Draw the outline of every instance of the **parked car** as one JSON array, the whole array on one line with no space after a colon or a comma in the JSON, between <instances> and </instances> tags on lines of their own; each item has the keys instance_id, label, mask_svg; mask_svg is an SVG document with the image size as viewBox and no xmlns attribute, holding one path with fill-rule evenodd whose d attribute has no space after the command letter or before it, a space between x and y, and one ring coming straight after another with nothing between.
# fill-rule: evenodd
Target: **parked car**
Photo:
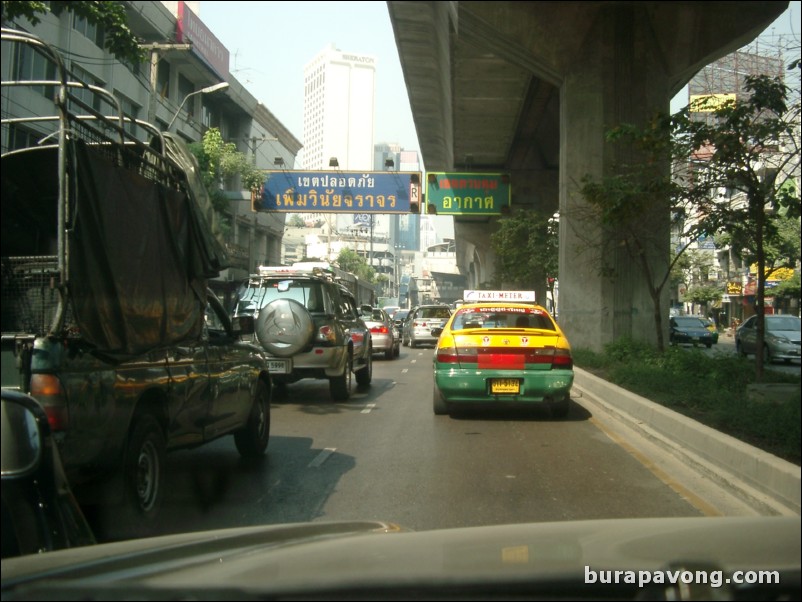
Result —
<instances>
[{"instance_id":1,"label":"parked car","mask_svg":"<svg viewBox=\"0 0 802 602\"><path fill-rule=\"evenodd\" d=\"M268 355L268 365L273 382L282 387L305 378L328 379L331 398L336 401L345 401L350 398L353 375L360 386L368 386L372 379L372 357L373 351L371 331L361 316L358 303L352 292L337 280L331 266L323 262L316 264L305 262L291 266L264 266L241 285L235 315L254 316L257 339Z\"/></svg>"},{"instance_id":2,"label":"parked car","mask_svg":"<svg viewBox=\"0 0 802 602\"><path fill-rule=\"evenodd\" d=\"M3 388L0 410L2 485L2 559L94 544L95 537L74 496L62 466L57 446L54 441L46 413L39 403L29 395Z\"/></svg>"},{"instance_id":3,"label":"parked car","mask_svg":"<svg viewBox=\"0 0 802 602\"><path fill-rule=\"evenodd\" d=\"M452 314L451 308L447 305L435 304L421 305L412 309L406 320L406 341L412 349L421 344L435 344L438 337L432 334L432 329L442 327Z\"/></svg>"},{"instance_id":4,"label":"parked car","mask_svg":"<svg viewBox=\"0 0 802 602\"><path fill-rule=\"evenodd\" d=\"M363 319L370 330L371 336L373 353L383 353L388 361L399 355L401 341L397 334L397 330L394 325L393 321L384 309L367 306L361 311Z\"/></svg>"},{"instance_id":5,"label":"parked car","mask_svg":"<svg viewBox=\"0 0 802 602\"><path fill-rule=\"evenodd\" d=\"M698 317L692 316L676 316L669 319L669 341L671 345L684 344L690 344L694 346L702 344L709 348L718 342L718 332L709 330L705 321Z\"/></svg>"},{"instance_id":6,"label":"parked car","mask_svg":"<svg viewBox=\"0 0 802 602\"><path fill-rule=\"evenodd\" d=\"M787 363L795 359L800 360L800 345L802 326L802 320L798 317L787 315L764 315L765 325L763 352L764 362L770 363L776 360L783 360ZM757 315L748 318L737 329L735 335L736 352L740 355L757 354Z\"/></svg>"},{"instance_id":7,"label":"parked car","mask_svg":"<svg viewBox=\"0 0 802 602\"><path fill-rule=\"evenodd\" d=\"M531 303L514 303L501 299L461 305L443 327L434 327L431 334L438 338L433 359L434 376L433 409L435 414L447 414L452 407L485 404L540 404L548 407L555 416L564 417L570 409L570 393L574 378L571 348L567 338L545 308Z\"/></svg>"}]
</instances>

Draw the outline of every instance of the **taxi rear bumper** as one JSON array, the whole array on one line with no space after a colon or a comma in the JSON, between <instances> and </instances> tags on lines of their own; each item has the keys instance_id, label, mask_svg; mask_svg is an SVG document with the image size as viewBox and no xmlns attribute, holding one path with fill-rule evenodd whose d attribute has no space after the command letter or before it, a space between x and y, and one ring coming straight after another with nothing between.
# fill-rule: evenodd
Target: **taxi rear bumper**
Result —
<instances>
[{"instance_id":1,"label":"taxi rear bumper","mask_svg":"<svg viewBox=\"0 0 802 602\"><path fill-rule=\"evenodd\" d=\"M460 368L450 366L443 368L435 368L434 375L435 385L446 403L485 403L489 402L512 403L546 403L564 400L569 397L574 378L573 370L560 369L544 370L481 370ZM514 386L510 386L510 381L517 381L517 393ZM509 392L494 392L493 389L503 390Z\"/></svg>"}]
</instances>

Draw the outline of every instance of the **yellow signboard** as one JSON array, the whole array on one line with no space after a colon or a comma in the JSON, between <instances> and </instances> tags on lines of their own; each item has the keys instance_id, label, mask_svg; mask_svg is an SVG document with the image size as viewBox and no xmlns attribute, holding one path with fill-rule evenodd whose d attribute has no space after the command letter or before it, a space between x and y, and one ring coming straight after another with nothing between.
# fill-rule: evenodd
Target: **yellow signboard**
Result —
<instances>
[{"instance_id":1,"label":"yellow signboard","mask_svg":"<svg viewBox=\"0 0 802 602\"><path fill-rule=\"evenodd\" d=\"M729 102L734 102L736 99L736 94L708 94L704 95L690 95L690 107L692 112L714 112Z\"/></svg>"},{"instance_id":2,"label":"yellow signboard","mask_svg":"<svg viewBox=\"0 0 802 602\"><path fill-rule=\"evenodd\" d=\"M794 271L792 268L783 267L772 270L766 267L767 278L766 276L766 281L782 281L789 280L794 276ZM757 272L757 265L753 263L750 267L750 274L755 275Z\"/></svg>"}]
</instances>

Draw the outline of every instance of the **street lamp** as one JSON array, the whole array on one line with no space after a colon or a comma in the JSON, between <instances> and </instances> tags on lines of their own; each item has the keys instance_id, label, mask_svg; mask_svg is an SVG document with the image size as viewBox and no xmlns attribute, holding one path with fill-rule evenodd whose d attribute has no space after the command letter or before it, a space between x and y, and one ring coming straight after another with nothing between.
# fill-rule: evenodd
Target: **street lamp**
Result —
<instances>
[{"instance_id":1,"label":"street lamp","mask_svg":"<svg viewBox=\"0 0 802 602\"><path fill-rule=\"evenodd\" d=\"M227 89L231 85L227 82L220 82L220 83L212 85L190 93L185 96L168 125L166 129L169 131L183 108L187 100L191 97L200 94L208 94Z\"/></svg>"}]
</instances>

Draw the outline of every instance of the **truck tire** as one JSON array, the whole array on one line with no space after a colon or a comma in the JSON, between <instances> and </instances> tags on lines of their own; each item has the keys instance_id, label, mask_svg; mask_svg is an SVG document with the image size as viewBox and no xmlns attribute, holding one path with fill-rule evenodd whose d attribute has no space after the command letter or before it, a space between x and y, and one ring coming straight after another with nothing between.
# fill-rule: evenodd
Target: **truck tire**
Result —
<instances>
[{"instance_id":1,"label":"truck tire","mask_svg":"<svg viewBox=\"0 0 802 602\"><path fill-rule=\"evenodd\" d=\"M349 354L342 374L335 377L329 377L330 391L330 395L334 401L347 401L350 396L352 377L353 358Z\"/></svg>"},{"instance_id":2,"label":"truck tire","mask_svg":"<svg viewBox=\"0 0 802 602\"><path fill-rule=\"evenodd\" d=\"M373 353L372 348L368 348L366 355L366 365L359 370L355 374L356 381L358 385L364 387L370 385L372 378L372 359Z\"/></svg>"},{"instance_id":3,"label":"truck tire","mask_svg":"<svg viewBox=\"0 0 802 602\"><path fill-rule=\"evenodd\" d=\"M262 346L272 355L279 357L291 357L311 344L314 331L314 323L312 317L304 306L296 300L282 298L272 301L259 311L255 326L257 338Z\"/></svg>"},{"instance_id":4,"label":"truck tire","mask_svg":"<svg viewBox=\"0 0 802 602\"><path fill-rule=\"evenodd\" d=\"M236 448L243 458L253 458L262 455L267 448L270 430L270 387L266 386L264 382L260 380L257 384L250 416L247 425L234 434Z\"/></svg>"},{"instance_id":5,"label":"truck tire","mask_svg":"<svg viewBox=\"0 0 802 602\"><path fill-rule=\"evenodd\" d=\"M126 503L140 518L149 519L157 514L163 498L164 468L166 451L165 436L161 425L151 413L144 413L137 416L131 428L124 454L123 473Z\"/></svg>"}]
</instances>

